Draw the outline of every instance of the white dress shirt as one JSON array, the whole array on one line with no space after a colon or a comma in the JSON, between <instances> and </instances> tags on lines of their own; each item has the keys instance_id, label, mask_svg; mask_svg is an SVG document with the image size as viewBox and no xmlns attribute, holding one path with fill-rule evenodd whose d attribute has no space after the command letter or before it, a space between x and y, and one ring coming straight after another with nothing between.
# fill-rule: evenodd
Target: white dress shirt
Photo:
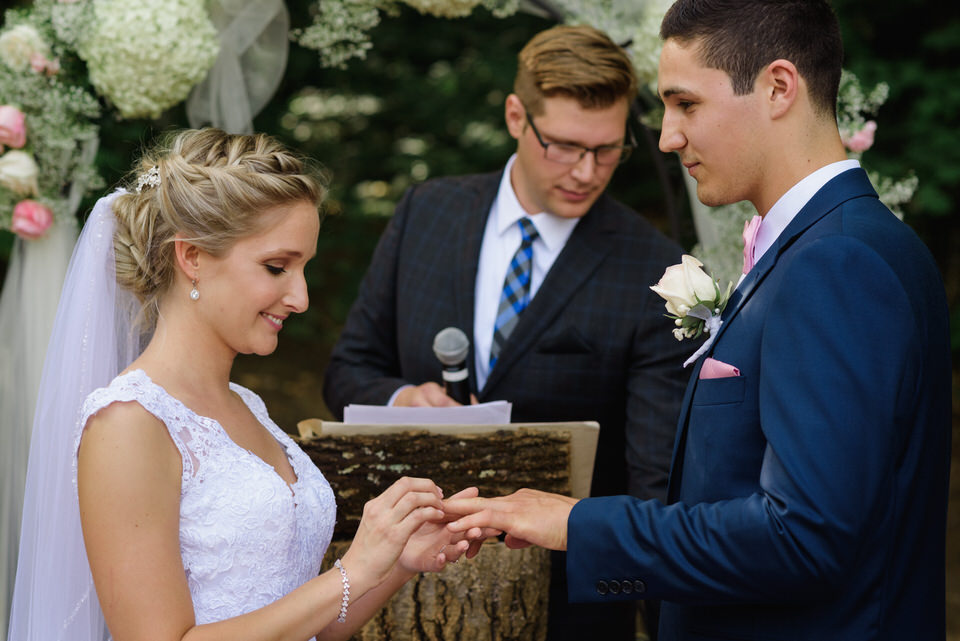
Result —
<instances>
[{"instance_id":1,"label":"white dress shirt","mask_svg":"<svg viewBox=\"0 0 960 641\"><path fill-rule=\"evenodd\" d=\"M474 320L474 346L477 389L483 389L489 374L489 361L495 321L505 278L511 261L522 240L518 222L522 217L529 217L539 234L533 245L533 255L530 294L531 301L578 223L579 218L564 218L545 211L530 215L521 206L512 185L511 174L516 157L515 153L507 163L498 191L486 223L479 259L475 289Z\"/></svg>"}]
</instances>

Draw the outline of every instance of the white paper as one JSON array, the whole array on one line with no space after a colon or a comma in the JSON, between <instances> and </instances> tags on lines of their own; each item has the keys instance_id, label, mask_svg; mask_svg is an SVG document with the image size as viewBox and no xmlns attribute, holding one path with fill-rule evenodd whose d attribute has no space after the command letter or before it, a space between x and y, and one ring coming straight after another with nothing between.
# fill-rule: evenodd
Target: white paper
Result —
<instances>
[{"instance_id":1,"label":"white paper","mask_svg":"<svg viewBox=\"0 0 960 641\"><path fill-rule=\"evenodd\" d=\"M350 404L344 410L344 424L351 424L425 425L448 424L501 425L510 423L512 404L506 401L495 401L481 404L451 407L398 407Z\"/></svg>"}]
</instances>

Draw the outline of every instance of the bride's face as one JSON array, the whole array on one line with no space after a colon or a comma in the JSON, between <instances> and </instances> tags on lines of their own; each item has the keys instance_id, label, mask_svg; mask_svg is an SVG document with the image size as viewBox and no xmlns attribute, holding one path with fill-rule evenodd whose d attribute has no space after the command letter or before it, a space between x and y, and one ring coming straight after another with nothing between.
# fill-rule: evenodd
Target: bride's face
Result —
<instances>
[{"instance_id":1,"label":"bride's face","mask_svg":"<svg viewBox=\"0 0 960 641\"><path fill-rule=\"evenodd\" d=\"M233 352L265 355L273 352L277 346L278 334L289 315L305 311L308 305L308 295L304 272L307 262L315 255L319 229L319 217L315 206L309 202L297 202L278 207L262 214L269 222L263 230L240 240L222 257L215 258L208 255L201 267L199 289L201 294L205 319L214 332Z\"/></svg>"}]
</instances>

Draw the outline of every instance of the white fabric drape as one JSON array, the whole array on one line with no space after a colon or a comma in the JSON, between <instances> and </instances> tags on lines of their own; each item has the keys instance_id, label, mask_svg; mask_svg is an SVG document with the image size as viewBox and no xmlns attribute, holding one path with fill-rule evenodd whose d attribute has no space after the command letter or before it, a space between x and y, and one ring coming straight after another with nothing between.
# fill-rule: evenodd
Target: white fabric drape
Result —
<instances>
[{"instance_id":1,"label":"white fabric drape","mask_svg":"<svg viewBox=\"0 0 960 641\"><path fill-rule=\"evenodd\" d=\"M0 299L0 639L6 639L9 607L12 596L20 534L21 514L32 421L44 358L70 254L77 236L76 224L71 221L58 221L43 238L35 240L17 239L14 245Z\"/></svg>"},{"instance_id":2,"label":"white fabric drape","mask_svg":"<svg viewBox=\"0 0 960 641\"><path fill-rule=\"evenodd\" d=\"M217 59L204 80L192 90L187 102L187 116L191 127L198 128L210 124L231 133L244 134L253 133L253 119L272 97L284 76L289 48L289 15L283 0L213 0L209 5L210 19L219 31L220 49Z\"/></svg>"}]
</instances>

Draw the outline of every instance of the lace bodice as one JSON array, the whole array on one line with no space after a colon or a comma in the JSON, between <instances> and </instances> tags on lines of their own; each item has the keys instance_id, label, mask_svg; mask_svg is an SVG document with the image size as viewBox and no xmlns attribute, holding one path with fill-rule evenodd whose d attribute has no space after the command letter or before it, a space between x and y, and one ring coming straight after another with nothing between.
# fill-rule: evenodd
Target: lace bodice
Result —
<instances>
[{"instance_id":1,"label":"lace bodice","mask_svg":"<svg viewBox=\"0 0 960 641\"><path fill-rule=\"evenodd\" d=\"M196 414L154 382L140 369L116 377L109 386L90 393L83 406L80 426L85 426L89 417L115 401L135 401L164 423L182 458L180 517L180 549L198 624L222 620L251 611L273 602L316 575L332 535L335 519L335 498L328 483L306 454L271 420L261 399L249 389L231 383L231 389L239 394L256 418L283 446L298 480L290 487L268 463L236 444L216 421ZM82 430L78 430L75 441L78 448Z\"/></svg>"}]
</instances>

